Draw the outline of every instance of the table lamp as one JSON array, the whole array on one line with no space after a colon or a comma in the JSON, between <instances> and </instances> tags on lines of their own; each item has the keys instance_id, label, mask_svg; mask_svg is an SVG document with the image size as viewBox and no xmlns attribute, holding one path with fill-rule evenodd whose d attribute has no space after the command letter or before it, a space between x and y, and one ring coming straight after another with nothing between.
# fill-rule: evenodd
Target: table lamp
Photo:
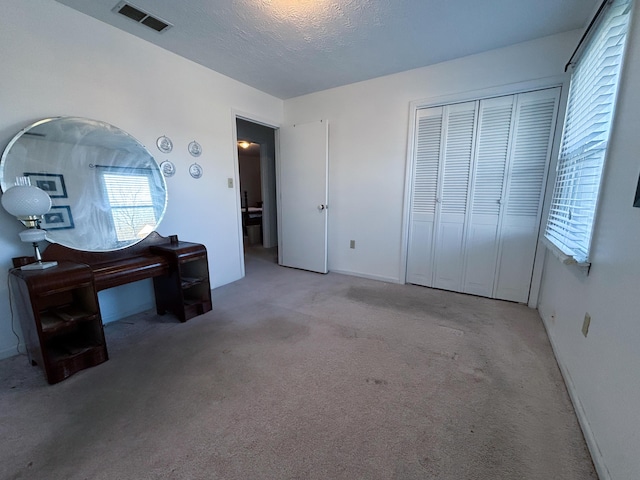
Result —
<instances>
[{"instance_id":1,"label":"table lamp","mask_svg":"<svg viewBox=\"0 0 640 480\"><path fill-rule=\"evenodd\" d=\"M49 211L52 203L48 194L43 190L30 184L30 179L27 177L18 177L15 186L8 188L3 194L0 201L5 210L9 213L15 216L28 228L18 234L23 242L28 242L33 243L35 262L21 267L24 270L39 270L54 267L58 262L43 262L40 251L37 243L45 240L46 231L39 228L40 221L43 215Z\"/></svg>"}]
</instances>

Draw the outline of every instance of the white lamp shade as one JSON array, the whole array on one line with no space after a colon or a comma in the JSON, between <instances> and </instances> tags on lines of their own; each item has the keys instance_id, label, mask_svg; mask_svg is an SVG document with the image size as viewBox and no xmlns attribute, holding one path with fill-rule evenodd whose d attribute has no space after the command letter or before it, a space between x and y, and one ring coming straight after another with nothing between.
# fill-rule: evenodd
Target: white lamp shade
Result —
<instances>
[{"instance_id":1,"label":"white lamp shade","mask_svg":"<svg viewBox=\"0 0 640 480\"><path fill-rule=\"evenodd\" d=\"M19 235L20 239L24 242L31 243L40 242L45 240L46 231L41 229L34 228L30 228L20 232Z\"/></svg>"},{"instance_id":2,"label":"white lamp shade","mask_svg":"<svg viewBox=\"0 0 640 480\"><path fill-rule=\"evenodd\" d=\"M18 185L7 189L2 196L0 200L2 205L7 212L17 217L39 216L43 215L49 211L51 207L51 199L47 193L39 188L34 186L26 186Z\"/></svg>"}]
</instances>

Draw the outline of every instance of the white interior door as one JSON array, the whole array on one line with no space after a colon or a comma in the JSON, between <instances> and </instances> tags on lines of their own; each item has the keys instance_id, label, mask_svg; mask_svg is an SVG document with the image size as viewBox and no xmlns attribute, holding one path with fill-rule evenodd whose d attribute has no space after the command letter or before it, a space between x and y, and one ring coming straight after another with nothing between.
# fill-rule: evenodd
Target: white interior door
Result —
<instances>
[{"instance_id":1,"label":"white interior door","mask_svg":"<svg viewBox=\"0 0 640 480\"><path fill-rule=\"evenodd\" d=\"M323 120L281 128L279 133L280 153L278 166L279 188L279 265L323 273L327 273L327 229L328 179L328 122Z\"/></svg>"}]
</instances>

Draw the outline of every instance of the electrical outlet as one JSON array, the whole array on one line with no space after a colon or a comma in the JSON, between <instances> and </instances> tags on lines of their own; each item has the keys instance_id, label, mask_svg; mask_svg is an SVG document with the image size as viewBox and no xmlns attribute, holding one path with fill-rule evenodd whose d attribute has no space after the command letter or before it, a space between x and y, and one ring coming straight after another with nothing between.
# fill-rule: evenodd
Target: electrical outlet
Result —
<instances>
[{"instance_id":1,"label":"electrical outlet","mask_svg":"<svg viewBox=\"0 0 640 480\"><path fill-rule=\"evenodd\" d=\"M355 240L350 240L350 247L351 249L355 249Z\"/></svg>"},{"instance_id":2,"label":"electrical outlet","mask_svg":"<svg viewBox=\"0 0 640 480\"><path fill-rule=\"evenodd\" d=\"M585 337L587 337L590 325L591 319L591 317L589 313L585 313L582 329L582 332Z\"/></svg>"},{"instance_id":3,"label":"electrical outlet","mask_svg":"<svg viewBox=\"0 0 640 480\"><path fill-rule=\"evenodd\" d=\"M228 188L233 188L233 180L232 178L228 178Z\"/></svg>"}]
</instances>

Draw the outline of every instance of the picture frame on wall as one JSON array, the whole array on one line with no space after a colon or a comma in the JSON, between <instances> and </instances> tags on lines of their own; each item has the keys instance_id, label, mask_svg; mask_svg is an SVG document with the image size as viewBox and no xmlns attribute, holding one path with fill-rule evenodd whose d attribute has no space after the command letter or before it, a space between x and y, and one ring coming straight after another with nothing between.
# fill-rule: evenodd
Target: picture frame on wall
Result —
<instances>
[{"instance_id":1,"label":"picture frame on wall","mask_svg":"<svg viewBox=\"0 0 640 480\"><path fill-rule=\"evenodd\" d=\"M40 224L41 228L46 230L67 229L75 228L71 211L70 206L52 206L49 212L43 215L43 218Z\"/></svg>"},{"instance_id":2,"label":"picture frame on wall","mask_svg":"<svg viewBox=\"0 0 640 480\"><path fill-rule=\"evenodd\" d=\"M40 173L24 172L24 176L29 178L32 186L35 186L45 191L52 198L67 198L67 193L63 174L58 174Z\"/></svg>"}]
</instances>

